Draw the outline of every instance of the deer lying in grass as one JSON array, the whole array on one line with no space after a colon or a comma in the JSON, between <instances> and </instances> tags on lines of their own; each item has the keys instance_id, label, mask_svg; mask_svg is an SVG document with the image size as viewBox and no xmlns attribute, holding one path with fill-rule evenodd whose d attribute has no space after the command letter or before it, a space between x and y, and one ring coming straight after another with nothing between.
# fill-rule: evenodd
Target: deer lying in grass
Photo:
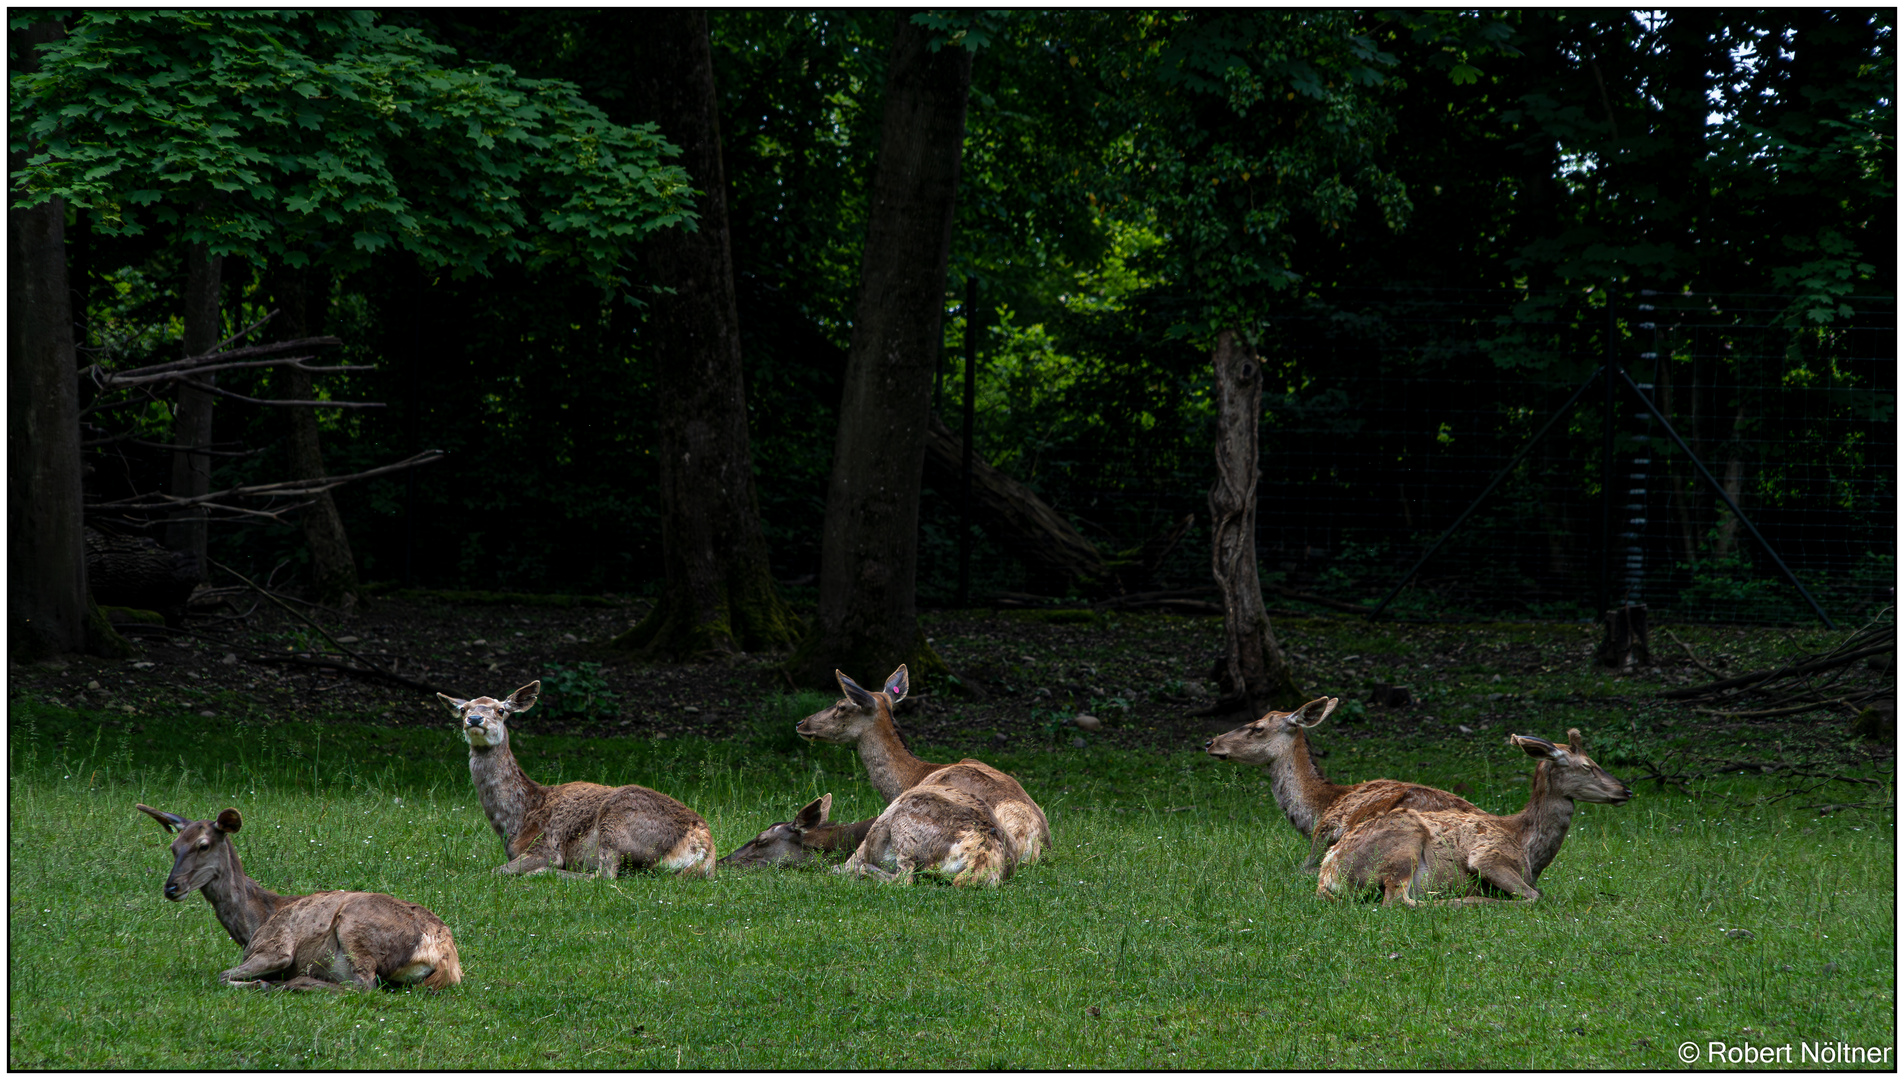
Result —
<instances>
[{"instance_id":1,"label":"deer lying in grass","mask_svg":"<svg viewBox=\"0 0 1904 1080\"><path fill-rule=\"evenodd\" d=\"M857 877L870 876L904 885L910 884L915 871L951 875L953 886L998 885L1008 878L1020 860L1013 839L997 817L992 806L971 792L929 780L901 792L874 820L864 840L839 871Z\"/></svg>"},{"instance_id":2,"label":"deer lying in grass","mask_svg":"<svg viewBox=\"0 0 1904 1080\"><path fill-rule=\"evenodd\" d=\"M327 891L301 896L283 896L265 889L245 873L230 839L243 826L239 811L227 807L211 821L194 821L138 803L137 808L177 835L170 847L175 860L162 894L176 903L200 888L231 939L244 950L242 963L219 973L218 979L231 986L301 990L372 989L379 982L439 989L461 982L459 957L449 928L427 908L378 893Z\"/></svg>"},{"instance_id":3,"label":"deer lying in grass","mask_svg":"<svg viewBox=\"0 0 1904 1080\"><path fill-rule=\"evenodd\" d=\"M1443 903L1492 902L1495 898L1479 894L1487 884L1523 901L1537 900L1541 894L1533 885L1563 844L1577 801L1618 805L1632 797L1632 791L1586 756L1579 729L1570 729L1566 748L1535 737L1512 735L1508 741L1539 760L1528 803L1519 813L1505 818L1480 811L1425 811L1402 809L1359 823L1322 860L1317 894L1326 898L1348 897L1379 884L1385 906L1399 902L1414 907L1422 894L1444 894Z\"/></svg>"},{"instance_id":4,"label":"deer lying in grass","mask_svg":"<svg viewBox=\"0 0 1904 1080\"><path fill-rule=\"evenodd\" d=\"M849 853L858 848L876 819L871 818L850 824L828 823L832 796L829 792L803 807L792 821L773 824L749 841L719 860L720 865L740 868L753 867L791 868L804 865L832 854Z\"/></svg>"},{"instance_id":5,"label":"deer lying in grass","mask_svg":"<svg viewBox=\"0 0 1904 1080\"><path fill-rule=\"evenodd\" d=\"M1324 853L1357 823L1396 809L1445 810L1478 810L1468 801L1448 792L1423 785L1380 778L1349 786L1330 783L1322 775L1307 744L1306 730L1320 724L1337 706L1338 698L1318 698L1291 712L1270 711L1256 721L1206 741L1207 754L1240 763L1269 765L1273 798L1296 829L1311 840L1311 850L1301 869L1314 872Z\"/></svg>"},{"instance_id":6,"label":"deer lying in grass","mask_svg":"<svg viewBox=\"0 0 1904 1080\"><path fill-rule=\"evenodd\" d=\"M892 720L892 709L908 692L908 669L902 664L888 679L882 692L868 692L840 671L835 673L845 697L830 707L807 717L795 725L797 734L838 744L856 745L874 786L889 803L914 786L929 783L963 790L985 802L1010 837L1020 865L1034 863L1052 842L1045 814L1014 778L974 758L947 765L926 762L911 755L900 738Z\"/></svg>"},{"instance_id":7,"label":"deer lying in grass","mask_svg":"<svg viewBox=\"0 0 1904 1080\"><path fill-rule=\"evenodd\" d=\"M509 748L505 716L530 710L539 695L539 680L518 689L502 702L485 696L465 701L437 695L459 718L470 752L470 771L489 822L502 839L508 859L498 873L533 874L552 870L581 877L573 868L582 866L611 879L624 869L659 869L710 877L715 873L715 848L709 828L700 815L673 798L636 784L612 788L581 781L552 786L539 785L524 773Z\"/></svg>"}]
</instances>

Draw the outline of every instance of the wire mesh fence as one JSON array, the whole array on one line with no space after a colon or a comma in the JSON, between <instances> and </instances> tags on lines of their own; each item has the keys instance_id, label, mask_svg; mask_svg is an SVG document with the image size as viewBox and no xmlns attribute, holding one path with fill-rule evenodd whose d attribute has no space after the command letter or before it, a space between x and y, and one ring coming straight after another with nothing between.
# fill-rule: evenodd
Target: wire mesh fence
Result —
<instances>
[{"instance_id":1,"label":"wire mesh fence","mask_svg":"<svg viewBox=\"0 0 1904 1080\"><path fill-rule=\"evenodd\" d=\"M1386 611L1406 619L1592 618L1604 604L1645 603L1658 616L1683 622L1815 622L1818 612L1779 566L1781 562L1834 621L1853 622L1892 602L1895 547L1895 306L1893 298L1857 298L1852 314L1820 327L1781 296L1628 295L1531 298L1521 293L1354 291L1311 300L1271 319L1261 345L1265 376L1257 555L1271 602L1373 608L1401 584ZM1186 374L1182 391L1135 424L1074 416L1090 386L1068 399L1021 386L1008 424L996 407L980 414L979 451L1029 483L1106 551L1130 551L1188 513L1199 521L1156 572L1161 585L1209 582L1206 492L1212 475L1208 389ZM929 497L922 524L921 599L944 602L955 565L956 505ZM1029 583L1007 547L981 537L973 569L973 595L1024 590ZM997 359L980 374L1011 399L1009 363ZM1592 374L1611 357L1629 377L1608 389ZM1104 370L1171 366L1128 356L1098 359ZM1406 584L1409 569L1459 520ZM1721 487L1746 516L1729 511Z\"/></svg>"}]
</instances>

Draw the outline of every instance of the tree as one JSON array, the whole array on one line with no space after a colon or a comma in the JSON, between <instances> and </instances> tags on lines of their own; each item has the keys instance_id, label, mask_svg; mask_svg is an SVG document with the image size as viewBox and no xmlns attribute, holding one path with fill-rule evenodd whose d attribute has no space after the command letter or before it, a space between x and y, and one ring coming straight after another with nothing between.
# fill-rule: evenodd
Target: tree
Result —
<instances>
[{"instance_id":1,"label":"tree","mask_svg":"<svg viewBox=\"0 0 1904 1080\"><path fill-rule=\"evenodd\" d=\"M152 11L87 13L43 57L39 70L14 77L9 101L14 130L33 140L33 151L14 171L16 206L26 209L59 200L93 209L100 233L136 235L153 222L172 228L181 243L296 269L315 264L329 272L367 267L377 251L401 248L456 276L489 273L490 262L581 265L605 288L620 283L626 245L645 234L690 220L684 174L661 159L672 150L649 126L616 126L564 81L522 79L498 64L452 64L453 51L413 29L380 25L369 12L219 12L205 17Z\"/></svg>"},{"instance_id":2,"label":"tree","mask_svg":"<svg viewBox=\"0 0 1904 1080\"><path fill-rule=\"evenodd\" d=\"M803 627L779 595L771 573L756 501L727 215L719 122L706 13L657 9L628 15L642 51L635 63L643 101L663 135L682 148L681 164L700 187L697 230L665 230L641 245L650 280L667 284L652 297L642 336L656 373L657 435L665 580L663 593L646 619L611 642L617 648L678 655L789 649Z\"/></svg>"},{"instance_id":3,"label":"tree","mask_svg":"<svg viewBox=\"0 0 1904 1080\"><path fill-rule=\"evenodd\" d=\"M872 180L868 224L823 529L819 611L814 626L786 664L793 678L804 685L827 686L833 670L886 671L905 661L925 670L944 669L917 626L915 592L920 484L933 373L938 359L946 277L973 55L965 45L948 43L914 18L901 18L890 47L878 160Z\"/></svg>"},{"instance_id":4,"label":"tree","mask_svg":"<svg viewBox=\"0 0 1904 1080\"><path fill-rule=\"evenodd\" d=\"M179 390L174 426L174 445L171 494L186 499L206 495L210 489L215 395L209 391L185 385ZM186 273L183 352L187 358L211 352L219 342L222 258L210 254L206 243L192 244L185 253ZM166 546L189 555L201 580L208 574L207 551L208 531L205 508L195 507L179 512L166 530ZM216 373L206 373L201 381L216 381Z\"/></svg>"},{"instance_id":5,"label":"tree","mask_svg":"<svg viewBox=\"0 0 1904 1080\"><path fill-rule=\"evenodd\" d=\"M330 491L321 489L310 496L311 504L301 515L302 528L311 561L312 583L316 599L349 613L355 609L358 587L356 566L346 529ZM266 282L280 313L280 332L292 341L321 335L330 292L330 273L322 266L290 267L281 259L267 263ZM292 408L285 422L291 477L295 480L316 480L327 475L315 409ZM280 399L311 400L315 397L312 377L300 364L278 368L272 377Z\"/></svg>"},{"instance_id":6,"label":"tree","mask_svg":"<svg viewBox=\"0 0 1904 1080\"><path fill-rule=\"evenodd\" d=\"M1127 14L1096 53L1104 93L1100 106L1133 135L1115 150L1119 197L1154 211L1170 241L1158 249L1160 269L1189 302L1178 333L1211 343L1217 407L1217 478L1210 492L1213 574L1223 592L1227 649L1216 670L1222 695L1215 711L1259 713L1264 707L1292 708L1304 699L1265 612L1254 556L1258 424L1260 420L1261 366L1254 356L1261 318L1300 277L1294 268L1297 216L1313 217L1326 231L1340 228L1366 196L1397 226L1408 210L1406 193L1374 160L1390 122L1369 94L1392 64L1348 13L1280 11L1244 13L1209 10L1175 15Z\"/></svg>"}]
</instances>

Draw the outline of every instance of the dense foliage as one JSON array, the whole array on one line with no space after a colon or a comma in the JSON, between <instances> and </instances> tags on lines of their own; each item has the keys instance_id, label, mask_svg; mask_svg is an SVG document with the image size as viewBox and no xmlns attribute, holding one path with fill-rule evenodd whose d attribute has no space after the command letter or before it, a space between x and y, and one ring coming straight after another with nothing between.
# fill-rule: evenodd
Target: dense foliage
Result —
<instances>
[{"instance_id":1,"label":"dense foliage","mask_svg":"<svg viewBox=\"0 0 1904 1080\"><path fill-rule=\"evenodd\" d=\"M942 21L978 45L950 276L939 413L956 413L964 334L979 334L978 449L1117 552L1202 509L1209 480L1207 334L1223 324L1248 327L1266 356L1264 569L1273 580L1355 601L1374 598L1611 350L1658 394L1674 423L1803 574L1863 606L1893 547L1894 21L1890 12L1732 11L1508 11L1481 18L1334 12L1016 12ZM366 579L516 588L652 591L660 563L653 490L651 366L639 325L643 282L601 289L633 235L672 218L681 187L629 89L626 30L615 13L429 9L379 15L97 13L75 19L37 82L15 82L14 127L46 141L26 190L67 195L87 341L125 364L169 357L178 335L176 245L205 237L247 256L307 251L333 268L329 328L378 370L330 391L391 402L388 411L325 420L334 472L438 445L453 455L433 471L338 492ZM814 572L892 13L720 11L711 16L760 505L777 571L792 581ZM1604 417L1596 392L1538 450L1448 552L1414 609L1578 614L1592 596ZM1652 600L1696 595L1706 614L1790 617L1791 597L1669 443L1619 407L1616 451L1655 459L1643 546ZM920 595L945 600L955 573L951 493L927 493ZM217 557L263 570L300 550L289 526L215 532ZM218 439L232 450L273 446L273 420L222 410ZM1193 531L1165 568L1172 581L1202 581L1208 546ZM978 582L988 591L1020 587L1016 566L981 540ZM114 484L159 470L121 445L94 464ZM256 316L243 265L227 272L231 325ZM274 476L271 452L221 465L221 481ZM980 312L958 306L965 277L979 279Z\"/></svg>"}]
</instances>

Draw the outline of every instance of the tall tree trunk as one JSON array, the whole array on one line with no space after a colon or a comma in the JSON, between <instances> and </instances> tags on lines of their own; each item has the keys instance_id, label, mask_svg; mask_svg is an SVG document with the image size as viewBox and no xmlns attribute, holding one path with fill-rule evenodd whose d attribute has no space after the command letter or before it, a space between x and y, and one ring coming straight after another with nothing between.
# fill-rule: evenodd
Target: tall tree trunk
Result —
<instances>
[{"instance_id":1,"label":"tall tree trunk","mask_svg":"<svg viewBox=\"0 0 1904 1080\"><path fill-rule=\"evenodd\" d=\"M350 542L330 491L318 492L301 517L310 560L315 599L350 614L356 606L358 583ZM290 268L274 260L271 270L271 292L281 313L277 321L284 340L315 336L322 332L328 293L328 279L322 270ZM293 479L317 479L327 475L321 451L317 410L303 407L287 409L289 459ZM280 398L310 401L315 395L310 373L287 367L274 368L273 385Z\"/></svg>"},{"instance_id":2,"label":"tall tree trunk","mask_svg":"<svg viewBox=\"0 0 1904 1080\"><path fill-rule=\"evenodd\" d=\"M1264 605L1256 559L1256 495L1259 475L1258 454L1262 385L1261 363L1233 329L1220 331L1213 354L1217 411L1216 456L1217 476L1209 495L1213 537L1213 575L1220 590L1225 611L1226 651L1216 664L1220 695L1212 713L1244 713L1253 718L1269 708L1294 709L1305 698L1275 637Z\"/></svg>"},{"instance_id":3,"label":"tall tree trunk","mask_svg":"<svg viewBox=\"0 0 1904 1080\"><path fill-rule=\"evenodd\" d=\"M657 375L657 419L665 588L650 616L611 642L612 647L676 655L789 649L804 627L776 591L759 516L750 450L740 337L730 249L716 92L705 11L652 9L628 14L642 48L635 80L649 116L682 152L681 163L704 193L698 201L699 228L666 228L641 246L650 280L667 283L673 293L654 297L643 333Z\"/></svg>"},{"instance_id":4,"label":"tall tree trunk","mask_svg":"<svg viewBox=\"0 0 1904 1080\"><path fill-rule=\"evenodd\" d=\"M889 56L881 141L872 187L861 280L847 365L823 532L818 619L786 666L794 679L810 686L828 685L834 668L879 678L903 661L925 670L945 670L917 626L915 595L919 500L933 372L941 343L945 285L973 54L956 45L928 51L929 32L902 14Z\"/></svg>"},{"instance_id":5,"label":"tall tree trunk","mask_svg":"<svg viewBox=\"0 0 1904 1080\"><path fill-rule=\"evenodd\" d=\"M1741 401L1732 426L1732 437L1727 444L1728 457L1722 479L1723 490L1736 506L1741 502L1744 466L1743 457L1743 435L1746 424L1746 405ZM1735 553L1737 546L1738 518L1721 502L1716 510L1717 525L1713 556L1714 560L1725 560Z\"/></svg>"},{"instance_id":6,"label":"tall tree trunk","mask_svg":"<svg viewBox=\"0 0 1904 1080\"><path fill-rule=\"evenodd\" d=\"M180 386L174 424L174 451L170 491L174 496L187 498L206 495L210 489L211 458L207 452L212 444L215 394L189 386ZM220 340L222 258L210 255L207 244L190 245L185 255L186 272L183 355L190 357L210 352ZM200 506L178 511L166 528L165 546L189 556L201 580L205 577L208 534L206 511ZM216 383L215 372L200 376L206 383Z\"/></svg>"},{"instance_id":7,"label":"tall tree trunk","mask_svg":"<svg viewBox=\"0 0 1904 1080\"><path fill-rule=\"evenodd\" d=\"M88 590L83 525L83 473L79 438L77 361L64 241L64 203L51 199L31 210L9 209L8 456L8 609L11 651L24 658L84 650L119 657L132 651L92 605ZM59 22L43 21L9 33L11 72L32 71L38 62L35 46L58 40L65 32ZM9 154L10 172L24 168L25 152Z\"/></svg>"}]
</instances>

